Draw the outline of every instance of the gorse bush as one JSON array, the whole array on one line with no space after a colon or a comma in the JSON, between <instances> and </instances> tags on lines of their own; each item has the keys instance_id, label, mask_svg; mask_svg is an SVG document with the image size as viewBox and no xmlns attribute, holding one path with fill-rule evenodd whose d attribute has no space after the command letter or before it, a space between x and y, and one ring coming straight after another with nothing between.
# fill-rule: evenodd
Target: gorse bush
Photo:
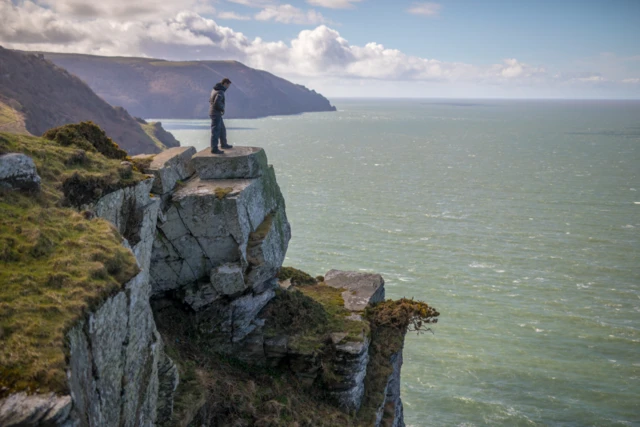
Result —
<instances>
[{"instance_id":1,"label":"gorse bush","mask_svg":"<svg viewBox=\"0 0 640 427\"><path fill-rule=\"evenodd\" d=\"M372 324L373 327L391 327L405 333L409 331L423 332L431 329L426 325L437 323L438 317L440 313L432 307L423 302L410 299L403 298L399 300L387 300L368 308L365 314Z\"/></svg>"},{"instance_id":2,"label":"gorse bush","mask_svg":"<svg viewBox=\"0 0 640 427\"><path fill-rule=\"evenodd\" d=\"M128 157L127 152L123 150L112 140L106 134L102 129L91 121L66 125L51 129L47 131L43 134L43 138L54 141L63 146L70 146L72 145L87 151L96 151L110 159L123 160Z\"/></svg>"},{"instance_id":3,"label":"gorse bush","mask_svg":"<svg viewBox=\"0 0 640 427\"><path fill-rule=\"evenodd\" d=\"M305 272L291 267L281 267L281 268L278 274L278 280L283 281L290 279L292 285L312 285L317 283L317 279L314 279L312 276Z\"/></svg>"}]
</instances>

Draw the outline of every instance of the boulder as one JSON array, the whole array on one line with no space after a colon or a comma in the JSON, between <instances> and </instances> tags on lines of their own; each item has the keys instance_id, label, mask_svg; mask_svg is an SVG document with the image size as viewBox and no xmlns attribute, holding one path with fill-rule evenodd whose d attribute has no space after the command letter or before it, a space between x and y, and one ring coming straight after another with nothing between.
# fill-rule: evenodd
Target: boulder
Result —
<instances>
[{"instance_id":1,"label":"boulder","mask_svg":"<svg viewBox=\"0 0 640 427\"><path fill-rule=\"evenodd\" d=\"M41 179L37 173L35 164L31 158L21 153L10 153L8 154L0 155L0 187L30 191L39 191L40 187Z\"/></svg>"},{"instance_id":2,"label":"boulder","mask_svg":"<svg viewBox=\"0 0 640 427\"><path fill-rule=\"evenodd\" d=\"M192 158L192 163L197 171L199 177L204 180L219 179L225 179L256 178L262 175L267 168L267 158L263 149L258 147L241 147L235 146L230 149L225 149L224 154L212 154L208 148L199 152Z\"/></svg>"},{"instance_id":3,"label":"boulder","mask_svg":"<svg viewBox=\"0 0 640 427\"><path fill-rule=\"evenodd\" d=\"M385 296L384 285L384 281L381 275L377 274L335 270L329 270L324 277L326 285L336 288L345 290L342 294L345 308L351 311L362 311L370 304L384 301Z\"/></svg>"}]
</instances>

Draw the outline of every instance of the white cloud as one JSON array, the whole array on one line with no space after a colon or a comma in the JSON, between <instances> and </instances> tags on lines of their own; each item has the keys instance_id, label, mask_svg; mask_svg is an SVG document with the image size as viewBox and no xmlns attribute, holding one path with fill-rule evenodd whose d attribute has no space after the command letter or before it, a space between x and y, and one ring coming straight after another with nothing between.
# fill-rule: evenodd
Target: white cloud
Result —
<instances>
[{"instance_id":1,"label":"white cloud","mask_svg":"<svg viewBox=\"0 0 640 427\"><path fill-rule=\"evenodd\" d=\"M251 20L252 18L251 16L243 15L238 14L234 12L218 12L217 17L221 19L236 20Z\"/></svg>"},{"instance_id":2,"label":"white cloud","mask_svg":"<svg viewBox=\"0 0 640 427\"><path fill-rule=\"evenodd\" d=\"M268 6L272 6L276 4L276 1L272 0L226 0L232 3L243 5L249 7L258 8L262 8Z\"/></svg>"},{"instance_id":3,"label":"white cloud","mask_svg":"<svg viewBox=\"0 0 640 427\"><path fill-rule=\"evenodd\" d=\"M212 13L216 10L205 0L165 0L161 1L153 0L107 0L90 2L85 0L41 0L35 1L64 16L69 16L81 18L95 18L140 19L153 19L157 17L171 15L183 10L189 10L198 13Z\"/></svg>"},{"instance_id":4,"label":"white cloud","mask_svg":"<svg viewBox=\"0 0 640 427\"><path fill-rule=\"evenodd\" d=\"M307 3L316 6L335 9L344 9L353 8L355 4L363 0L307 0Z\"/></svg>"},{"instance_id":5,"label":"white cloud","mask_svg":"<svg viewBox=\"0 0 640 427\"><path fill-rule=\"evenodd\" d=\"M544 67L528 64L511 57L488 67L459 62L449 62L409 55L401 51L373 42L362 45L352 45L335 30L325 25L302 31L289 42L279 41L266 41L260 38L250 39L243 34L194 12L181 12L145 19L114 17L119 13L115 8L106 17L82 18L61 13L55 8L48 8L27 0L16 5L6 0L0 0L0 43L8 48L113 55L145 56L176 60L234 59L294 80L322 82L337 81L345 87L363 82L378 82L391 88L394 82L406 89L414 83L417 87L471 87L475 86L512 88L533 87L602 87L616 83L627 88L640 83L636 73L615 79L593 72L549 73ZM289 5L284 8L268 8L257 13L263 19L289 22L317 22L322 19L321 15L311 15ZM233 15L220 14L228 19Z\"/></svg>"},{"instance_id":6,"label":"white cloud","mask_svg":"<svg viewBox=\"0 0 640 427\"><path fill-rule=\"evenodd\" d=\"M319 13L313 10L309 10L306 12L289 4L283 4L285 5L268 6L255 15L255 19L261 21L273 21L288 24L298 24L302 25L311 24L313 25L325 22L325 18Z\"/></svg>"},{"instance_id":7,"label":"white cloud","mask_svg":"<svg viewBox=\"0 0 640 427\"><path fill-rule=\"evenodd\" d=\"M431 2L417 2L412 5L407 11L412 14L416 15L431 16L438 16L440 11L442 7L440 4Z\"/></svg>"}]
</instances>

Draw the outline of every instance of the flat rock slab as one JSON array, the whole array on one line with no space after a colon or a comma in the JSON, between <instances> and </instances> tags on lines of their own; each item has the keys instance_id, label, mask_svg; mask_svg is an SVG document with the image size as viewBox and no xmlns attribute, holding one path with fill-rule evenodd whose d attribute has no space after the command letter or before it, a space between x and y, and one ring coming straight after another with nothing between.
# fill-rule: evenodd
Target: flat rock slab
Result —
<instances>
[{"instance_id":1,"label":"flat rock slab","mask_svg":"<svg viewBox=\"0 0 640 427\"><path fill-rule=\"evenodd\" d=\"M176 147L168 149L154 156L148 168L145 172L153 174L156 178L153 185L152 192L156 194L164 194L174 189L176 183L180 180L185 180L191 176L195 171L191 159L196 152L194 147L186 146L188 147ZM134 159L148 157L145 155L133 156Z\"/></svg>"},{"instance_id":2,"label":"flat rock slab","mask_svg":"<svg viewBox=\"0 0 640 427\"><path fill-rule=\"evenodd\" d=\"M214 154L210 152L210 148L200 151L193 157L191 161L197 172L201 180L226 179L248 179L260 177L266 171L267 165L267 158L263 149L259 147L232 147L234 148L224 150L224 154Z\"/></svg>"},{"instance_id":3,"label":"flat rock slab","mask_svg":"<svg viewBox=\"0 0 640 427\"><path fill-rule=\"evenodd\" d=\"M370 304L384 301L385 296L384 285L384 281L381 275L377 274L335 270L329 270L324 277L326 285L336 288L345 290L342 294L345 308L351 311L362 311Z\"/></svg>"}]
</instances>

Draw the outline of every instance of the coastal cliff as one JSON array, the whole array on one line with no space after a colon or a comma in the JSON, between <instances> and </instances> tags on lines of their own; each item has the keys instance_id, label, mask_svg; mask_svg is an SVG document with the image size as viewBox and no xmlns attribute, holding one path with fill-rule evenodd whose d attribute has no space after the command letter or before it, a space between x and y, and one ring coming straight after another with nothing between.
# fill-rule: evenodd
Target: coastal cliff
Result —
<instances>
[{"instance_id":1,"label":"coastal cliff","mask_svg":"<svg viewBox=\"0 0 640 427\"><path fill-rule=\"evenodd\" d=\"M320 94L301 85L295 84L265 71L251 68L237 61L170 61L148 58L118 57L107 57L77 54L42 52L45 58L76 75L89 85L97 94L111 104L121 106L135 116L144 117L182 119L203 119L208 117L209 95L214 85L225 77L229 77L234 84L227 94L227 108L224 118L254 118L275 115L298 114L308 112L335 111L329 100Z\"/></svg>"},{"instance_id":2,"label":"coastal cliff","mask_svg":"<svg viewBox=\"0 0 640 427\"><path fill-rule=\"evenodd\" d=\"M0 133L0 214L9 219L0 226L0 279L10 285L0 293L1 342L0 425L122 426L252 425L403 426L399 383L404 336L408 329L435 322L439 314L426 304L407 300L385 301L384 280L380 275L332 270L318 278L282 265L291 234L283 197L263 149L255 147L237 147L220 156L188 147L176 147L155 155L140 155L123 161L115 148L97 144L93 151L34 137Z\"/></svg>"}]
</instances>

